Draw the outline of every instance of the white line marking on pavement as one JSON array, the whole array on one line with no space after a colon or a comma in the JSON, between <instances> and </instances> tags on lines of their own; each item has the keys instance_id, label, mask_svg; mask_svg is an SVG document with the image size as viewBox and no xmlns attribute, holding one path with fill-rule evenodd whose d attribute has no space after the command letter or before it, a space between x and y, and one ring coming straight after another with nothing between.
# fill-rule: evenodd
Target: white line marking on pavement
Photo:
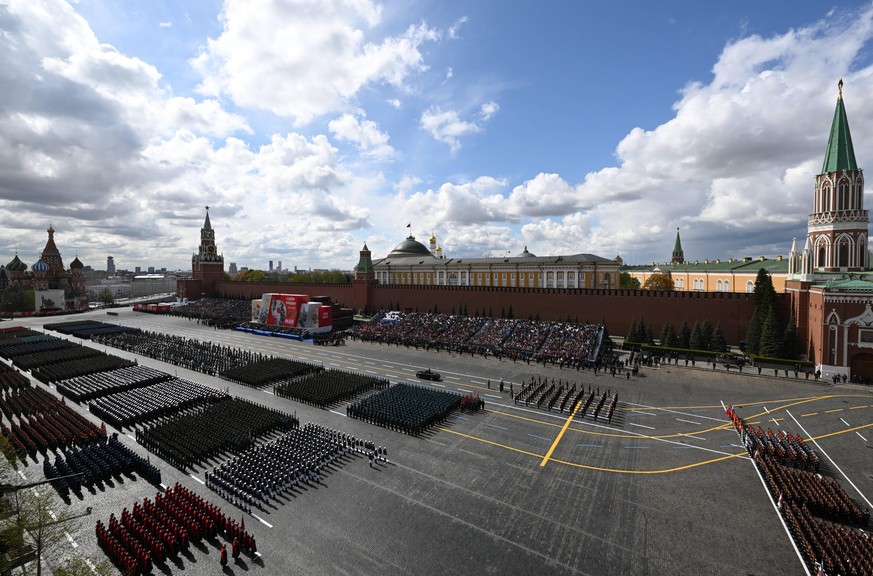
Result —
<instances>
[{"instance_id":1,"label":"white line marking on pavement","mask_svg":"<svg viewBox=\"0 0 873 576\"><path fill-rule=\"evenodd\" d=\"M258 516L254 514L252 514L253 517L265 525L269 528L273 528L273 525L269 523L263 519Z\"/></svg>"},{"instance_id":2,"label":"white line marking on pavement","mask_svg":"<svg viewBox=\"0 0 873 576\"><path fill-rule=\"evenodd\" d=\"M501 396L489 394L486 393L482 395L493 398L502 399L502 397Z\"/></svg>"},{"instance_id":3,"label":"white line marking on pavement","mask_svg":"<svg viewBox=\"0 0 873 576\"><path fill-rule=\"evenodd\" d=\"M464 392L468 393L472 393L472 391L471 390L461 389L463 388L458 388L458 390Z\"/></svg>"},{"instance_id":4,"label":"white line marking on pavement","mask_svg":"<svg viewBox=\"0 0 873 576\"><path fill-rule=\"evenodd\" d=\"M856 434L865 442L867 442L867 439L858 432L856 430Z\"/></svg>"},{"instance_id":5,"label":"white line marking on pavement","mask_svg":"<svg viewBox=\"0 0 873 576\"><path fill-rule=\"evenodd\" d=\"M189 476L198 482L204 485L205 485L205 481L202 480L192 474L189 474Z\"/></svg>"},{"instance_id":6,"label":"white line marking on pavement","mask_svg":"<svg viewBox=\"0 0 873 576\"><path fill-rule=\"evenodd\" d=\"M705 441L706 439L702 437L696 436L689 434L679 434L686 437L687 437Z\"/></svg>"},{"instance_id":7,"label":"white line marking on pavement","mask_svg":"<svg viewBox=\"0 0 873 576\"><path fill-rule=\"evenodd\" d=\"M786 412L787 413L814 444L822 454L824 454L835 468L866 502L869 508L873 508L873 504L866 497L841 469L821 447L813 437L807 432L796 418L787 409Z\"/></svg>"},{"instance_id":8,"label":"white line marking on pavement","mask_svg":"<svg viewBox=\"0 0 873 576\"><path fill-rule=\"evenodd\" d=\"M551 441L551 439L545 437L532 434L528 433L527 435L535 438L547 441Z\"/></svg>"},{"instance_id":9,"label":"white line marking on pavement","mask_svg":"<svg viewBox=\"0 0 873 576\"><path fill-rule=\"evenodd\" d=\"M329 412L331 412L335 414L337 414L341 416L347 416L347 415L337 411L330 409Z\"/></svg>"},{"instance_id":10,"label":"white line marking on pavement","mask_svg":"<svg viewBox=\"0 0 873 576\"><path fill-rule=\"evenodd\" d=\"M444 388L446 387L445 385L436 383L431 383L431 385Z\"/></svg>"},{"instance_id":11,"label":"white line marking on pavement","mask_svg":"<svg viewBox=\"0 0 873 576\"><path fill-rule=\"evenodd\" d=\"M272 395L275 395L273 391L267 390L263 390L264 393Z\"/></svg>"},{"instance_id":12,"label":"white line marking on pavement","mask_svg":"<svg viewBox=\"0 0 873 576\"><path fill-rule=\"evenodd\" d=\"M639 415L647 415L645 416L656 415L651 412L647 412L636 410L630 410L629 413L632 412Z\"/></svg>"},{"instance_id":13,"label":"white line marking on pavement","mask_svg":"<svg viewBox=\"0 0 873 576\"><path fill-rule=\"evenodd\" d=\"M486 426L487 426L504 430L507 430L508 432L508 428L506 427L501 426L493 424L486 424Z\"/></svg>"},{"instance_id":14,"label":"white line marking on pavement","mask_svg":"<svg viewBox=\"0 0 873 576\"><path fill-rule=\"evenodd\" d=\"M648 429L655 430L655 428L650 426L649 426L633 423L632 422L627 424L631 425Z\"/></svg>"},{"instance_id":15,"label":"white line marking on pavement","mask_svg":"<svg viewBox=\"0 0 873 576\"><path fill-rule=\"evenodd\" d=\"M366 370L365 372L376 375L378 375L378 372L370 370Z\"/></svg>"},{"instance_id":16,"label":"white line marking on pavement","mask_svg":"<svg viewBox=\"0 0 873 576\"><path fill-rule=\"evenodd\" d=\"M393 370L394 366L393 365L383 364L380 366L388 368L392 368Z\"/></svg>"},{"instance_id":17,"label":"white line marking on pavement","mask_svg":"<svg viewBox=\"0 0 873 576\"><path fill-rule=\"evenodd\" d=\"M842 418L839 419L848 427L850 427L849 423L844 419Z\"/></svg>"},{"instance_id":18,"label":"white line marking on pavement","mask_svg":"<svg viewBox=\"0 0 873 576\"><path fill-rule=\"evenodd\" d=\"M331 362L330 365L340 367L343 365L337 363Z\"/></svg>"},{"instance_id":19,"label":"white line marking on pavement","mask_svg":"<svg viewBox=\"0 0 873 576\"><path fill-rule=\"evenodd\" d=\"M758 467L753 460L750 460L751 463L764 488L765 493L778 517L800 562L806 576L812 576L805 562L785 521L776 504Z\"/></svg>"},{"instance_id":20,"label":"white line marking on pavement","mask_svg":"<svg viewBox=\"0 0 873 576\"><path fill-rule=\"evenodd\" d=\"M702 425L700 424L702 423L698 422L676 418L676 420L682 422L697 425Z\"/></svg>"},{"instance_id":21,"label":"white line marking on pavement","mask_svg":"<svg viewBox=\"0 0 873 576\"><path fill-rule=\"evenodd\" d=\"M764 408L765 412L769 414L770 412L765 405L764 407L763 405L763 410Z\"/></svg>"},{"instance_id":22,"label":"white line marking on pavement","mask_svg":"<svg viewBox=\"0 0 873 576\"><path fill-rule=\"evenodd\" d=\"M65 531L64 533L66 537L70 543L73 548L78 548L78 545L69 533Z\"/></svg>"},{"instance_id":23,"label":"white line marking on pavement","mask_svg":"<svg viewBox=\"0 0 873 576\"><path fill-rule=\"evenodd\" d=\"M446 379L453 380L460 380L460 378L451 376L446 376Z\"/></svg>"},{"instance_id":24,"label":"white line marking on pavement","mask_svg":"<svg viewBox=\"0 0 873 576\"><path fill-rule=\"evenodd\" d=\"M21 470L19 470L17 471L21 478L26 480L26 477Z\"/></svg>"}]
</instances>

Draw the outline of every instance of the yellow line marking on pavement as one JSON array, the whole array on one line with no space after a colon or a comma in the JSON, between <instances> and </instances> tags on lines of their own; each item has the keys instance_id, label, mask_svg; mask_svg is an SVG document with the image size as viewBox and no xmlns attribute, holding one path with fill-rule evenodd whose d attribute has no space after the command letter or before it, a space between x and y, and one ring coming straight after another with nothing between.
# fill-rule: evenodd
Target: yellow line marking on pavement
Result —
<instances>
[{"instance_id":1,"label":"yellow line marking on pavement","mask_svg":"<svg viewBox=\"0 0 873 576\"><path fill-rule=\"evenodd\" d=\"M805 417L811 416L818 415L818 412L815 412L811 413L803 414L800 416Z\"/></svg>"},{"instance_id":2,"label":"yellow line marking on pavement","mask_svg":"<svg viewBox=\"0 0 873 576\"><path fill-rule=\"evenodd\" d=\"M844 410L842 408L838 409L826 410L825 413L831 413L838 412Z\"/></svg>"},{"instance_id":3,"label":"yellow line marking on pavement","mask_svg":"<svg viewBox=\"0 0 873 576\"><path fill-rule=\"evenodd\" d=\"M559 433L555 439L547 453L540 463L540 467L544 467L548 461L557 446L582 404L581 402L578 402L570 416L568 417Z\"/></svg>"},{"instance_id":4,"label":"yellow line marking on pavement","mask_svg":"<svg viewBox=\"0 0 873 576\"><path fill-rule=\"evenodd\" d=\"M538 458L542 458L542 455L531 452L510 446L481 438L463 433L439 426L434 426L435 429L457 435L466 438L502 448Z\"/></svg>"},{"instance_id":5,"label":"yellow line marking on pavement","mask_svg":"<svg viewBox=\"0 0 873 576\"><path fill-rule=\"evenodd\" d=\"M635 470L606 468L576 463L550 457L550 461L557 463L579 468L596 471L615 473L646 475L671 473L736 458L748 457L748 453L744 451L736 454L731 454L682 466L667 469L653 470ZM438 426L433 427L447 433L454 434L472 440L495 446L538 458L546 459L541 455L502 444L481 438Z\"/></svg>"},{"instance_id":6,"label":"yellow line marking on pavement","mask_svg":"<svg viewBox=\"0 0 873 576\"><path fill-rule=\"evenodd\" d=\"M849 428L844 430L840 430L818 436L812 438L812 440L818 440L847 433L853 432L864 429L873 427L873 423L867 424L858 426L853 428Z\"/></svg>"},{"instance_id":7,"label":"yellow line marking on pavement","mask_svg":"<svg viewBox=\"0 0 873 576\"><path fill-rule=\"evenodd\" d=\"M853 410L865 408L870 407L865 405L863 406L850 407L847 409L852 410Z\"/></svg>"}]
</instances>

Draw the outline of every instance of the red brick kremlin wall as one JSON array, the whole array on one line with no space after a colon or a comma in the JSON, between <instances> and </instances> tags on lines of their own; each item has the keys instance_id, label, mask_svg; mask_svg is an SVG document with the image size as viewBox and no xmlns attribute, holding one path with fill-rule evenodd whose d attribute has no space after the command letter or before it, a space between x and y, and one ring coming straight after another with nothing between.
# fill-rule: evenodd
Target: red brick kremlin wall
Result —
<instances>
[{"instance_id":1,"label":"red brick kremlin wall","mask_svg":"<svg viewBox=\"0 0 873 576\"><path fill-rule=\"evenodd\" d=\"M233 298L259 298L264 292L299 293L314 296L330 296L332 301L346 307L372 312L380 310L397 309L423 312L432 311L435 305L440 313L461 312L465 304L468 315L487 314L497 317L511 308L514 318L538 317L542 319L598 323L604 320L610 335L624 335L633 321L643 317L657 339L665 322L672 322L678 330L684 319L692 329L694 322L708 320L715 326L719 322L729 344L734 345L745 338L754 307L751 294L744 293L581 289L537 289L492 287L368 285L362 282L346 284L258 283L224 281L215 283L214 296ZM789 314L789 299L787 294L778 294L780 319L786 321Z\"/></svg>"}]
</instances>

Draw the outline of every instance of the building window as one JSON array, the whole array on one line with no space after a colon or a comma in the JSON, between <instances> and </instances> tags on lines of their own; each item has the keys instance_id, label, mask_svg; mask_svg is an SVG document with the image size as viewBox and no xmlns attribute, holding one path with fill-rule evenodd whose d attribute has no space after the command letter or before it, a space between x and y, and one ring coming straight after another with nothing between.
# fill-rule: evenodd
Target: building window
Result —
<instances>
[{"instance_id":1,"label":"building window","mask_svg":"<svg viewBox=\"0 0 873 576\"><path fill-rule=\"evenodd\" d=\"M547 273L546 274L546 288L550 288L554 287L554 274L553 272L549 272Z\"/></svg>"},{"instance_id":2,"label":"building window","mask_svg":"<svg viewBox=\"0 0 873 576\"><path fill-rule=\"evenodd\" d=\"M858 334L858 345L860 346L873 348L873 330L869 329L859 329Z\"/></svg>"},{"instance_id":3,"label":"building window","mask_svg":"<svg viewBox=\"0 0 873 576\"><path fill-rule=\"evenodd\" d=\"M730 285L730 281L725 280L723 286L724 284L724 291L729 292L731 289Z\"/></svg>"},{"instance_id":4,"label":"building window","mask_svg":"<svg viewBox=\"0 0 873 576\"><path fill-rule=\"evenodd\" d=\"M722 290L723 292L723 284L721 280L718 280L716 286L717 291L721 292Z\"/></svg>"},{"instance_id":5,"label":"building window","mask_svg":"<svg viewBox=\"0 0 873 576\"><path fill-rule=\"evenodd\" d=\"M516 285L516 275L517 274L514 273L510 274L510 282L511 286L515 287Z\"/></svg>"},{"instance_id":6,"label":"building window","mask_svg":"<svg viewBox=\"0 0 873 576\"><path fill-rule=\"evenodd\" d=\"M556 283L556 287L559 288L564 288L564 273L562 272L557 272L556 275L557 280Z\"/></svg>"},{"instance_id":7,"label":"building window","mask_svg":"<svg viewBox=\"0 0 873 576\"><path fill-rule=\"evenodd\" d=\"M676 279L675 284L675 288L678 290L683 290L684 288L684 278L681 278L681 277Z\"/></svg>"},{"instance_id":8,"label":"building window","mask_svg":"<svg viewBox=\"0 0 873 576\"><path fill-rule=\"evenodd\" d=\"M567 275L567 287L570 288L575 288L575 273L573 272L568 272Z\"/></svg>"},{"instance_id":9,"label":"building window","mask_svg":"<svg viewBox=\"0 0 873 576\"><path fill-rule=\"evenodd\" d=\"M749 293L753 293L754 291L754 283L751 281L747 281L746 286L746 292Z\"/></svg>"}]
</instances>

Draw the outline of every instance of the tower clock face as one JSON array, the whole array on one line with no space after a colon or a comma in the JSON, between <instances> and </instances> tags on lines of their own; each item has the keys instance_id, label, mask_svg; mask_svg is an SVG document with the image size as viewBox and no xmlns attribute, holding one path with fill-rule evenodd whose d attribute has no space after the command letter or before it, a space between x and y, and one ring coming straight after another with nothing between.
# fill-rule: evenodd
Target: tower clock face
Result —
<instances>
[{"instance_id":1,"label":"tower clock face","mask_svg":"<svg viewBox=\"0 0 873 576\"><path fill-rule=\"evenodd\" d=\"M213 254L215 251L215 246L211 245L207 247L207 251L211 254Z\"/></svg>"}]
</instances>

